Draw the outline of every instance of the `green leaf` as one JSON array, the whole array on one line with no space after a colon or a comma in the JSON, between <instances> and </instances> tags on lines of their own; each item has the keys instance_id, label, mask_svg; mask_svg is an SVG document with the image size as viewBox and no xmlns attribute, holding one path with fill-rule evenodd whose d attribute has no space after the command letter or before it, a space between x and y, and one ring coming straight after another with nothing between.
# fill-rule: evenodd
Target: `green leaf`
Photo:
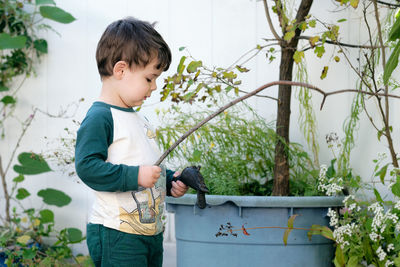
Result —
<instances>
[{"instance_id":1,"label":"green leaf","mask_svg":"<svg viewBox=\"0 0 400 267\"><path fill-rule=\"evenodd\" d=\"M72 22L76 20L71 14L57 7L53 6L40 6L39 10L40 10L41 15L45 18L47 18L55 21L61 23L67 24Z\"/></svg>"},{"instance_id":2,"label":"green leaf","mask_svg":"<svg viewBox=\"0 0 400 267\"><path fill-rule=\"evenodd\" d=\"M339 23L347 21L347 19L341 19L337 21Z\"/></svg>"},{"instance_id":3,"label":"green leaf","mask_svg":"<svg viewBox=\"0 0 400 267\"><path fill-rule=\"evenodd\" d=\"M399 256L394 259L394 263L396 267L400 267L400 253L397 255Z\"/></svg>"},{"instance_id":4,"label":"green leaf","mask_svg":"<svg viewBox=\"0 0 400 267\"><path fill-rule=\"evenodd\" d=\"M36 0L35 3L37 5L55 5L55 2L52 0Z\"/></svg>"},{"instance_id":5,"label":"green leaf","mask_svg":"<svg viewBox=\"0 0 400 267\"><path fill-rule=\"evenodd\" d=\"M31 259L35 257L36 255L36 248L34 247L32 247L28 249L24 249L23 253L22 255L24 259Z\"/></svg>"},{"instance_id":6,"label":"green leaf","mask_svg":"<svg viewBox=\"0 0 400 267\"><path fill-rule=\"evenodd\" d=\"M198 68L202 66L202 61L192 61L192 63L191 61L187 67L187 71L188 73L192 73L196 72Z\"/></svg>"},{"instance_id":7,"label":"green leaf","mask_svg":"<svg viewBox=\"0 0 400 267\"><path fill-rule=\"evenodd\" d=\"M33 175L47 172L51 171L51 170L46 161L42 157L38 155L33 153L23 152L18 156L18 160L21 165L14 165L13 170L20 174L24 174Z\"/></svg>"},{"instance_id":8,"label":"green leaf","mask_svg":"<svg viewBox=\"0 0 400 267\"><path fill-rule=\"evenodd\" d=\"M48 48L47 41L43 39L39 39L34 41L34 48L38 51L42 53L46 53L48 52Z\"/></svg>"},{"instance_id":9,"label":"green leaf","mask_svg":"<svg viewBox=\"0 0 400 267\"><path fill-rule=\"evenodd\" d=\"M311 241L312 234L313 235L320 235L324 236L324 237L329 239L335 241L334 236L333 238L333 233L331 229L325 226L316 225L312 225L311 228L311 229L307 234L310 241Z\"/></svg>"},{"instance_id":10,"label":"green leaf","mask_svg":"<svg viewBox=\"0 0 400 267\"><path fill-rule=\"evenodd\" d=\"M304 52L302 51L298 51L296 50L293 56L293 58L295 62L296 64L297 62L297 64L301 62L302 58L304 58Z\"/></svg>"},{"instance_id":11,"label":"green leaf","mask_svg":"<svg viewBox=\"0 0 400 267\"><path fill-rule=\"evenodd\" d=\"M358 257L356 256L351 256L346 265L346 267L357 267L359 262Z\"/></svg>"},{"instance_id":12,"label":"green leaf","mask_svg":"<svg viewBox=\"0 0 400 267\"><path fill-rule=\"evenodd\" d=\"M378 201L382 203L383 202L382 198L380 194L377 190L377 189L374 188L374 193L377 200Z\"/></svg>"},{"instance_id":13,"label":"green leaf","mask_svg":"<svg viewBox=\"0 0 400 267\"><path fill-rule=\"evenodd\" d=\"M21 174L20 174L12 180L14 181L12 182L19 183L21 182L24 181L24 176Z\"/></svg>"},{"instance_id":14,"label":"green leaf","mask_svg":"<svg viewBox=\"0 0 400 267\"><path fill-rule=\"evenodd\" d=\"M293 228L294 226L294 222L295 218L299 215L297 214L295 214L291 216L290 217L288 220L288 226L289 228Z\"/></svg>"},{"instance_id":15,"label":"green leaf","mask_svg":"<svg viewBox=\"0 0 400 267\"><path fill-rule=\"evenodd\" d=\"M179 51L183 51L186 47L179 47Z\"/></svg>"},{"instance_id":16,"label":"green leaf","mask_svg":"<svg viewBox=\"0 0 400 267\"><path fill-rule=\"evenodd\" d=\"M400 41L398 41L395 47L388 60L384 70L383 79L385 85L387 85L388 81L391 76L392 73L397 66L398 64L398 60L400 52Z\"/></svg>"},{"instance_id":17,"label":"green leaf","mask_svg":"<svg viewBox=\"0 0 400 267\"><path fill-rule=\"evenodd\" d=\"M398 179L396 183L391 187L392 192L395 196L400 197L400 180Z\"/></svg>"},{"instance_id":18,"label":"green leaf","mask_svg":"<svg viewBox=\"0 0 400 267\"><path fill-rule=\"evenodd\" d=\"M47 209L46 209L39 211L40 215L40 220L43 224L47 223L54 222L54 214L51 210Z\"/></svg>"},{"instance_id":19,"label":"green leaf","mask_svg":"<svg viewBox=\"0 0 400 267\"><path fill-rule=\"evenodd\" d=\"M400 17L398 17L391 28L390 32L389 33L389 37L388 37L390 41L395 41L395 40L400 38Z\"/></svg>"},{"instance_id":20,"label":"green leaf","mask_svg":"<svg viewBox=\"0 0 400 267\"><path fill-rule=\"evenodd\" d=\"M223 72L223 77L227 79L235 79L237 76L238 75L231 71L229 72Z\"/></svg>"},{"instance_id":21,"label":"green leaf","mask_svg":"<svg viewBox=\"0 0 400 267\"><path fill-rule=\"evenodd\" d=\"M310 27L314 28L316 25L316 20L310 20L308 23Z\"/></svg>"},{"instance_id":22,"label":"green leaf","mask_svg":"<svg viewBox=\"0 0 400 267\"><path fill-rule=\"evenodd\" d=\"M335 254L335 258L337 262L340 266L345 266L345 260L343 252L340 246L337 246L336 249Z\"/></svg>"},{"instance_id":23,"label":"green leaf","mask_svg":"<svg viewBox=\"0 0 400 267\"><path fill-rule=\"evenodd\" d=\"M7 95L8 96L4 96L0 101L1 102L5 104L3 105L14 104L16 103L16 99L15 101L14 97Z\"/></svg>"},{"instance_id":24,"label":"green leaf","mask_svg":"<svg viewBox=\"0 0 400 267\"><path fill-rule=\"evenodd\" d=\"M365 237L367 238L363 238L362 245L363 245L362 248L364 252L364 254L366 258L367 262L371 262L374 256L374 252L373 254L371 246L369 242L369 237Z\"/></svg>"},{"instance_id":25,"label":"green leaf","mask_svg":"<svg viewBox=\"0 0 400 267\"><path fill-rule=\"evenodd\" d=\"M26 42L27 38L24 36L19 36L13 37L6 33L1 33L0 36L0 49L21 49L25 47Z\"/></svg>"},{"instance_id":26,"label":"green leaf","mask_svg":"<svg viewBox=\"0 0 400 267\"><path fill-rule=\"evenodd\" d=\"M30 194L25 188L18 188L17 194L16 197L18 200L22 200L31 195Z\"/></svg>"},{"instance_id":27,"label":"green leaf","mask_svg":"<svg viewBox=\"0 0 400 267\"><path fill-rule=\"evenodd\" d=\"M290 233L293 229L286 229L284 233L283 240L285 247L287 244L288 237Z\"/></svg>"},{"instance_id":28,"label":"green leaf","mask_svg":"<svg viewBox=\"0 0 400 267\"><path fill-rule=\"evenodd\" d=\"M244 67L237 65L236 64L236 68L240 73L241 71L241 73L250 71L250 70Z\"/></svg>"},{"instance_id":29,"label":"green leaf","mask_svg":"<svg viewBox=\"0 0 400 267\"><path fill-rule=\"evenodd\" d=\"M327 75L328 70L328 66L324 66L324 67L321 73L320 79L324 79Z\"/></svg>"},{"instance_id":30,"label":"green leaf","mask_svg":"<svg viewBox=\"0 0 400 267\"><path fill-rule=\"evenodd\" d=\"M317 46L316 48L315 46L314 53L317 54L317 57L322 57L325 52L325 50L324 46Z\"/></svg>"},{"instance_id":31,"label":"green leaf","mask_svg":"<svg viewBox=\"0 0 400 267\"><path fill-rule=\"evenodd\" d=\"M186 57L187 56L182 56L180 60L180 62L177 68L177 72L180 74L182 74L185 68L184 61L185 63Z\"/></svg>"},{"instance_id":32,"label":"green leaf","mask_svg":"<svg viewBox=\"0 0 400 267\"><path fill-rule=\"evenodd\" d=\"M225 88L226 93L227 93L233 89L233 87L229 85Z\"/></svg>"},{"instance_id":33,"label":"green leaf","mask_svg":"<svg viewBox=\"0 0 400 267\"><path fill-rule=\"evenodd\" d=\"M68 239L70 243L78 243L82 241L83 239L82 233L79 229L75 228L67 228L66 230L66 234Z\"/></svg>"},{"instance_id":34,"label":"green leaf","mask_svg":"<svg viewBox=\"0 0 400 267\"><path fill-rule=\"evenodd\" d=\"M350 0L350 4L355 10L358 6L359 2L359 0Z\"/></svg>"},{"instance_id":35,"label":"green leaf","mask_svg":"<svg viewBox=\"0 0 400 267\"><path fill-rule=\"evenodd\" d=\"M314 37L310 37L309 40L309 41L312 47L313 46L314 48L315 44L319 41L319 36L312 36Z\"/></svg>"},{"instance_id":36,"label":"green leaf","mask_svg":"<svg viewBox=\"0 0 400 267\"><path fill-rule=\"evenodd\" d=\"M9 88L1 84L0 85L0 92L8 91L9 89Z\"/></svg>"},{"instance_id":37,"label":"green leaf","mask_svg":"<svg viewBox=\"0 0 400 267\"><path fill-rule=\"evenodd\" d=\"M290 42L295 35L295 31L294 30L292 31L285 32L287 33L284 35L284 40L288 42Z\"/></svg>"},{"instance_id":38,"label":"green leaf","mask_svg":"<svg viewBox=\"0 0 400 267\"><path fill-rule=\"evenodd\" d=\"M386 175L388 166L388 164L387 164L381 168L375 175L375 176L379 176L380 177L380 181L381 181L383 185L384 183L384 179Z\"/></svg>"},{"instance_id":39,"label":"green leaf","mask_svg":"<svg viewBox=\"0 0 400 267\"><path fill-rule=\"evenodd\" d=\"M63 192L55 189L48 188L46 189L40 190L37 195L43 198L43 200L46 204L50 205L54 205L58 207L66 206L67 205L71 202L71 198Z\"/></svg>"}]
</instances>

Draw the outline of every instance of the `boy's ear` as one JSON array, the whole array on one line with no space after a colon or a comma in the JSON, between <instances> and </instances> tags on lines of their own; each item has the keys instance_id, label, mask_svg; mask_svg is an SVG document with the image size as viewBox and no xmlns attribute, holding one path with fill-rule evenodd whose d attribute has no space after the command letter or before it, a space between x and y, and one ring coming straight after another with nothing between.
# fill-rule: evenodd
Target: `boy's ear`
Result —
<instances>
[{"instance_id":1,"label":"boy's ear","mask_svg":"<svg viewBox=\"0 0 400 267\"><path fill-rule=\"evenodd\" d=\"M114 65L113 70L113 76L117 78L117 79L121 79L123 77L124 71L125 71L129 68L128 64L124 61L119 61Z\"/></svg>"}]
</instances>

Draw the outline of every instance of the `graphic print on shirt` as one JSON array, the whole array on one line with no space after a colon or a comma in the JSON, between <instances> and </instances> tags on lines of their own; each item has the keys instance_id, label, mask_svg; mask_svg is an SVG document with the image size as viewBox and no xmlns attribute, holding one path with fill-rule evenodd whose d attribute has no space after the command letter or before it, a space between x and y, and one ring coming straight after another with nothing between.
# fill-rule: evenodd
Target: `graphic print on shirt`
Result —
<instances>
[{"instance_id":1,"label":"graphic print on shirt","mask_svg":"<svg viewBox=\"0 0 400 267\"><path fill-rule=\"evenodd\" d=\"M162 223L162 218L164 210L165 188L166 179L165 175L161 175L154 188L142 188L137 191L128 192L131 198L131 208L124 204L120 208L120 230L126 232L147 235L153 235L162 231L163 224Z\"/></svg>"},{"instance_id":2,"label":"graphic print on shirt","mask_svg":"<svg viewBox=\"0 0 400 267\"><path fill-rule=\"evenodd\" d=\"M162 166L163 170L158 180L153 188L146 188L140 187L137 191L125 192L130 194L130 201L122 201L120 209L120 230L126 232L147 235L153 235L161 232L163 227L162 218L164 210L164 205L166 182L165 168ZM155 141L156 135L154 130L144 122L143 133L147 140L151 145L155 145Z\"/></svg>"}]
</instances>

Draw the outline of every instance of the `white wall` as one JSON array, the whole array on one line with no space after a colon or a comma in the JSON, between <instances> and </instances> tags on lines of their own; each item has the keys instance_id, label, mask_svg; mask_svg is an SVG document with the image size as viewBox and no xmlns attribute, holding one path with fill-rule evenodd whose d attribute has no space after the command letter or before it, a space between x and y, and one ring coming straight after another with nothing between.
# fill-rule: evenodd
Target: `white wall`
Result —
<instances>
[{"instance_id":1,"label":"white wall","mask_svg":"<svg viewBox=\"0 0 400 267\"><path fill-rule=\"evenodd\" d=\"M42 34L48 41L49 53L37 67L37 76L28 79L18 95L18 109L15 115L22 120L31 113L33 107L38 107L51 113L57 113L60 108L83 97L86 101L81 106L76 115L77 120L82 120L88 107L99 95L101 83L97 71L94 54L97 42L106 26L114 20L127 16L132 16L152 22L158 21L157 28L171 47L173 60L170 70L159 79L159 87L162 87L163 78L174 71L183 53L177 50L182 46L187 47L195 58L202 59L206 65L228 66L240 56L258 44L263 44L262 38L271 38L261 1L247 0L205 0L201 1L187 0L150 0L146 1L130 0L71 0L67 1L57 1L58 5L72 14L77 20L71 24L65 25L49 22L62 36L50 32ZM53 187L63 190L73 198L71 205L61 209L54 208L58 227L77 227L83 230L87 219L87 213L92 201L92 196L88 189L76 179L58 172L53 172L49 174L28 177L24 184L33 194L45 187ZM348 94L328 98L323 110L318 111L322 97L314 92L313 102L315 103L321 153L321 163L328 164L332 156L325 145L325 134L336 131L343 138L342 125L344 120L349 114L352 95ZM319 77L323 66L331 59L328 52L321 60L311 56L308 60L308 70L310 77L310 82L327 91L354 88L354 76L345 65L343 56L341 63L331 63L328 77L321 81ZM48 143L43 137L58 138L63 134L64 127L74 128L71 120L54 120L42 115L38 115L22 142L18 151L31 151L40 152L48 150ZM386 151L386 142L376 143L376 133L363 115L364 120L360 125L357 145L353 152L353 165L355 172L369 178L371 174L371 161L378 151ZM272 64L266 63L265 57L261 55L245 66L253 70L244 77L243 90L252 90L265 83L278 79L279 58ZM6 126L6 135L0 148L4 163L7 159L21 129L18 122L10 120ZM269 122L276 116L276 103L271 100L256 98L249 100ZM298 102L293 98L290 137L292 141L306 144L298 125ZM327 1L315 1L311 12L322 18L331 18L333 23L337 21L339 15L325 11ZM168 103L158 104L159 95L155 93L141 111L151 120L157 122L153 108L168 105ZM345 24L346 32L342 41L349 42L359 41L360 30L357 23ZM393 105L392 112L393 122L399 112L399 108ZM267 93L272 96L277 96L277 88L271 88ZM85 251L84 246L78 246L76 250ZM395 144L399 148L398 139ZM41 202L31 202L36 205ZM398 129L394 134L398 136Z\"/></svg>"}]
</instances>

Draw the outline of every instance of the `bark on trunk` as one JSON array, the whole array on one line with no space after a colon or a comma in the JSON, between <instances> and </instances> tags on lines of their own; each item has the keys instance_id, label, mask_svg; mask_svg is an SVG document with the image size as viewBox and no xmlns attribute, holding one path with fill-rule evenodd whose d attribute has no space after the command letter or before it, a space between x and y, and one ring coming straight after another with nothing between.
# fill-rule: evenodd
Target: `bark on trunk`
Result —
<instances>
[{"instance_id":1,"label":"bark on trunk","mask_svg":"<svg viewBox=\"0 0 400 267\"><path fill-rule=\"evenodd\" d=\"M289 135L290 115L291 111L290 107L291 97L291 86L281 85L279 87L278 99L279 99L277 111L276 131L278 136L275 151L275 159L274 180L272 196L287 196L289 193L289 163L288 152L286 148L289 143ZM302 33L298 28L295 32L295 37L288 43L282 41L281 46L281 51L280 72L279 76L280 80L292 81L292 74L294 61L293 56L298 44L298 37ZM308 14L314 0L302 0L296 15L296 22L300 24ZM283 37L286 33L286 29L282 29Z\"/></svg>"}]
</instances>

